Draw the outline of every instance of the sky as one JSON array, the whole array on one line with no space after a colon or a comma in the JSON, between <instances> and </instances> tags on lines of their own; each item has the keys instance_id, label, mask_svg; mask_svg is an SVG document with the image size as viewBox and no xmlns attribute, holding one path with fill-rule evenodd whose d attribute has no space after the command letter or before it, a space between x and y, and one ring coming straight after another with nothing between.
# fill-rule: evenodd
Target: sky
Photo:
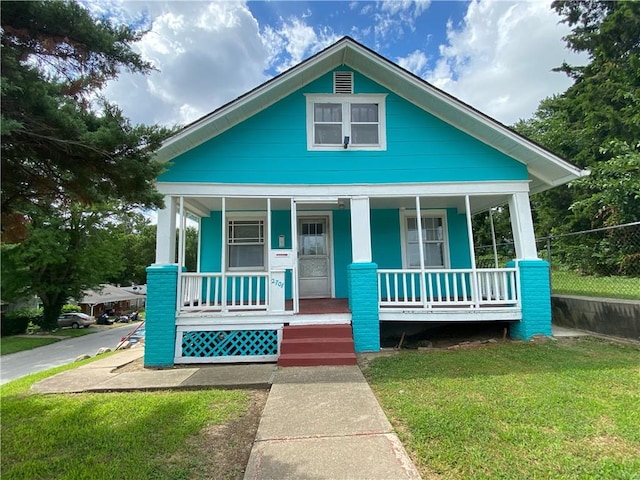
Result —
<instances>
[{"instance_id":1,"label":"sky","mask_svg":"<svg viewBox=\"0 0 640 480\"><path fill-rule=\"evenodd\" d=\"M507 125L531 117L542 98L565 91L572 84L565 74L551 71L565 61L571 64L585 64L586 57L567 50L562 37L570 31L550 7L550 1L508 1L504 0L442 1L389 0L376 2L352 1L168 1L85 0L84 5L96 15L150 30L134 48L157 69L147 76L123 72L116 81L110 82L103 92L108 99L117 104L134 123L182 125L192 122L295 65L347 34L356 40L443 90Z\"/></svg>"}]
</instances>

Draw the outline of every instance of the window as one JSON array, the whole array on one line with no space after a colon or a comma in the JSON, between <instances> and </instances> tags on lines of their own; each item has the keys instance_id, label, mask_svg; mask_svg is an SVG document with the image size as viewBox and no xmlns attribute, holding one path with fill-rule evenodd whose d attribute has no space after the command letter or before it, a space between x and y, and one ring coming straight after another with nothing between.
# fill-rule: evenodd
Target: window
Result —
<instances>
[{"instance_id":1,"label":"window","mask_svg":"<svg viewBox=\"0 0 640 480\"><path fill-rule=\"evenodd\" d=\"M307 100L307 109L308 123L307 130L309 150L337 150L345 148L345 140L348 136L348 149L357 150L386 150L385 113L385 95L308 95Z\"/></svg>"},{"instance_id":2,"label":"window","mask_svg":"<svg viewBox=\"0 0 640 480\"><path fill-rule=\"evenodd\" d=\"M228 268L233 269L254 270L263 269L265 265L265 255L264 220L258 219L233 219L228 221L228 233L227 237L228 257Z\"/></svg>"},{"instance_id":3,"label":"window","mask_svg":"<svg viewBox=\"0 0 640 480\"><path fill-rule=\"evenodd\" d=\"M448 263L448 255L446 233L446 224L444 215L423 214L421 219L422 225L422 236L424 263L425 268L445 268ZM417 216L405 215L403 220L404 248L404 261L406 268L420 268L420 241L418 233Z\"/></svg>"}]
</instances>

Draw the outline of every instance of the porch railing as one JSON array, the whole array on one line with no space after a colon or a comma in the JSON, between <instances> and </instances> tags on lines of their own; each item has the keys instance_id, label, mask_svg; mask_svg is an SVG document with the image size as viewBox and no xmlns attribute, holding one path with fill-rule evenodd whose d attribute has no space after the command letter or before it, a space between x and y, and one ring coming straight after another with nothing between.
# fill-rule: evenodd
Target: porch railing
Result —
<instances>
[{"instance_id":1,"label":"porch railing","mask_svg":"<svg viewBox=\"0 0 640 480\"><path fill-rule=\"evenodd\" d=\"M179 297L180 301L179 310L184 312L207 311L247 311L260 310L265 311L269 309L269 272L241 273L198 273L186 272L181 274Z\"/></svg>"},{"instance_id":2,"label":"porch railing","mask_svg":"<svg viewBox=\"0 0 640 480\"><path fill-rule=\"evenodd\" d=\"M489 269L426 269L422 270L410 269L378 269L378 301L381 309L431 309L441 307L479 308L488 306L499 307L515 307L519 305L517 278L517 268L493 268Z\"/></svg>"}]
</instances>

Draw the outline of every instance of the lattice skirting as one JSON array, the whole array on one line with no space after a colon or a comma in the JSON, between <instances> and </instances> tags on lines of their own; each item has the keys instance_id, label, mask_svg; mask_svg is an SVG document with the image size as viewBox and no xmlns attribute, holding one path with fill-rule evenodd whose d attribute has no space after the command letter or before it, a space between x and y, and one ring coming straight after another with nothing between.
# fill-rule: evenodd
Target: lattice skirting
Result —
<instances>
[{"instance_id":1,"label":"lattice skirting","mask_svg":"<svg viewBox=\"0 0 640 480\"><path fill-rule=\"evenodd\" d=\"M216 330L209 330L191 329L177 332L176 359L183 363L249 362L274 361L278 358L281 333L281 328L266 326L259 326L258 328L244 329L227 328Z\"/></svg>"}]
</instances>

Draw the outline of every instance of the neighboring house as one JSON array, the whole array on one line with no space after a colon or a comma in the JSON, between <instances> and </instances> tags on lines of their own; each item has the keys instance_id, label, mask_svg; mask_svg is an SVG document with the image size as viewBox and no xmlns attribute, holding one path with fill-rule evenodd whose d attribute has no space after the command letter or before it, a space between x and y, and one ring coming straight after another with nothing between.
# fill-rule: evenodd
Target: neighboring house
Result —
<instances>
[{"instance_id":1,"label":"neighboring house","mask_svg":"<svg viewBox=\"0 0 640 480\"><path fill-rule=\"evenodd\" d=\"M92 316L97 316L104 311L112 311L116 314L122 314L127 312L144 308L146 299L146 285L123 287L107 284L102 284L98 290L86 290L82 299L76 303L82 308L82 312Z\"/></svg>"},{"instance_id":2,"label":"neighboring house","mask_svg":"<svg viewBox=\"0 0 640 480\"><path fill-rule=\"evenodd\" d=\"M181 130L163 144L156 158L168 166L156 183L167 207L159 212L156 263L148 268L148 287L145 365L154 366L201 362L275 361L280 356L282 336L297 337L301 328L352 333L356 352L380 350L380 322L409 321L414 322L511 321L510 336L523 339L551 334L549 265L537 257L529 195L570 181L586 173L552 153L396 65L347 36L307 60ZM506 268L476 268L471 215L508 203L517 257ZM197 272L184 270L184 227L187 217L199 219L199 254ZM303 364L321 341L297 341L298 364Z\"/></svg>"}]
</instances>

